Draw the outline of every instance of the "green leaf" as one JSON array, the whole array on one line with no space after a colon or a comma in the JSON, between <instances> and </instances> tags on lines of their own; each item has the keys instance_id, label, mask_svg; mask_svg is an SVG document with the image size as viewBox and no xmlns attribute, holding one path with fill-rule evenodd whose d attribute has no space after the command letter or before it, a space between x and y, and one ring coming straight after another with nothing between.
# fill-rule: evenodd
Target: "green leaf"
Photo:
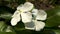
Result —
<instances>
[{"instance_id":1,"label":"green leaf","mask_svg":"<svg viewBox=\"0 0 60 34\"><path fill-rule=\"evenodd\" d=\"M13 15L9 13L4 13L6 14L0 14L0 18L2 18L8 20L12 18L11 16Z\"/></svg>"},{"instance_id":2,"label":"green leaf","mask_svg":"<svg viewBox=\"0 0 60 34\"><path fill-rule=\"evenodd\" d=\"M42 32L41 30L42 34L55 34L55 32L53 30L49 29L44 29Z\"/></svg>"},{"instance_id":3,"label":"green leaf","mask_svg":"<svg viewBox=\"0 0 60 34\"><path fill-rule=\"evenodd\" d=\"M8 32L11 33L15 33L14 29L9 25L5 24L5 22L4 21L0 21L0 33L4 33L3 34Z\"/></svg>"},{"instance_id":4,"label":"green leaf","mask_svg":"<svg viewBox=\"0 0 60 34\"><path fill-rule=\"evenodd\" d=\"M54 34L60 34L60 30L52 30L56 33Z\"/></svg>"},{"instance_id":5,"label":"green leaf","mask_svg":"<svg viewBox=\"0 0 60 34\"><path fill-rule=\"evenodd\" d=\"M60 25L60 7L55 7L57 8L51 9L46 11L48 16L48 17L46 21L46 27L52 27Z\"/></svg>"},{"instance_id":6,"label":"green leaf","mask_svg":"<svg viewBox=\"0 0 60 34\"><path fill-rule=\"evenodd\" d=\"M55 32L49 29L46 29L39 31L27 30L21 30L16 32L19 34L19 33L22 34L29 34L27 33L32 34L55 34Z\"/></svg>"},{"instance_id":7,"label":"green leaf","mask_svg":"<svg viewBox=\"0 0 60 34\"><path fill-rule=\"evenodd\" d=\"M6 32L0 32L0 34L14 34L16 33Z\"/></svg>"},{"instance_id":8,"label":"green leaf","mask_svg":"<svg viewBox=\"0 0 60 34\"><path fill-rule=\"evenodd\" d=\"M5 19L6 20L10 20L12 15L12 12L14 12L13 9L10 8L5 6L0 6L1 7L0 10L0 20Z\"/></svg>"}]
</instances>

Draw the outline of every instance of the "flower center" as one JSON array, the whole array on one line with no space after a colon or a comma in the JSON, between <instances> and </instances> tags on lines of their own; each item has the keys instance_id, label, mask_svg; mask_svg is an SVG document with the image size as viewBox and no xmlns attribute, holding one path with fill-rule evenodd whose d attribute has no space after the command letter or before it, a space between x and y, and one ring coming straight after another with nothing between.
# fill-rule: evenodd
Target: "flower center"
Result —
<instances>
[{"instance_id":1,"label":"flower center","mask_svg":"<svg viewBox=\"0 0 60 34\"><path fill-rule=\"evenodd\" d=\"M21 13L23 13L23 11L21 10L17 10Z\"/></svg>"}]
</instances>

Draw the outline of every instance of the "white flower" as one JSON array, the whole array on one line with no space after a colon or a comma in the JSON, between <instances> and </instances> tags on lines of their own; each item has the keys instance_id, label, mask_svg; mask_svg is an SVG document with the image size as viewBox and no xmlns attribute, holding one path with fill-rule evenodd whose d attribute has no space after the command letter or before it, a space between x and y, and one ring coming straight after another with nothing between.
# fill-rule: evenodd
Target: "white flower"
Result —
<instances>
[{"instance_id":1,"label":"white flower","mask_svg":"<svg viewBox=\"0 0 60 34\"><path fill-rule=\"evenodd\" d=\"M25 4L24 2L24 6L22 3L22 5L17 7L17 10L19 10L23 12L24 11L31 11L34 7L32 3L28 2L26 2Z\"/></svg>"},{"instance_id":2,"label":"white flower","mask_svg":"<svg viewBox=\"0 0 60 34\"><path fill-rule=\"evenodd\" d=\"M32 11L33 16L34 16L31 22L29 23L25 23L25 28L27 29L39 31L44 28L45 24L44 22L38 20L46 20L47 16L46 12L44 10L40 10L34 9Z\"/></svg>"},{"instance_id":3,"label":"white flower","mask_svg":"<svg viewBox=\"0 0 60 34\"><path fill-rule=\"evenodd\" d=\"M16 11L15 11L13 16L12 17L11 21L11 25L14 26L22 19L23 23L31 22L32 18L32 14L31 14L30 10L32 10L33 6L33 4L28 2L27 1L24 5L18 6Z\"/></svg>"},{"instance_id":4,"label":"white flower","mask_svg":"<svg viewBox=\"0 0 60 34\"><path fill-rule=\"evenodd\" d=\"M23 24L24 22L25 28L25 29L36 30L34 31L39 31L44 28L45 24L46 23L42 22L44 19L45 21L47 17L47 13L43 10L33 9L33 7L34 7L32 3L28 2L27 2L23 4L22 5L17 7L17 9L12 17L11 24L13 26L14 26L22 19ZM42 21L40 21L41 19ZM31 12L30 13L30 11L31 11Z\"/></svg>"}]
</instances>

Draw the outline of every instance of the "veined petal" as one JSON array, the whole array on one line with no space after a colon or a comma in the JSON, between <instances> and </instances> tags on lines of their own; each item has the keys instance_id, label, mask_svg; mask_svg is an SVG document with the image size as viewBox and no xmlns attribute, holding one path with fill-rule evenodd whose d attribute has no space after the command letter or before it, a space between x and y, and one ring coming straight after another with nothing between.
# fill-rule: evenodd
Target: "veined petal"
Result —
<instances>
[{"instance_id":1,"label":"veined petal","mask_svg":"<svg viewBox=\"0 0 60 34\"><path fill-rule=\"evenodd\" d=\"M45 24L44 22L40 21L35 21L35 30L38 31L39 31L44 28Z\"/></svg>"},{"instance_id":2,"label":"veined petal","mask_svg":"<svg viewBox=\"0 0 60 34\"><path fill-rule=\"evenodd\" d=\"M12 19L11 20L11 25L14 26L19 22L21 18L20 17L20 13L17 12L19 11L15 12Z\"/></svg>"},{"instance_id":3,"label":"veined petal","mask_svg":"<svg viewBox=\"0 0 60 34\"><path fill-rule=\"evenodd\" d=\"M28 22L30 23L24 23L25 25L25 29L34 30L35 28L35 24L32 22Z\"/></svg>"},{"instance_id":4,"label":"veined petal","mask_svg":"<svg viewBox=\"0 0 60 34\"><path fill-rule=\"evenodd\" d=\"M36 16L38 13L38 9L33 9L32 12L33 16Z\"/></svg>"},{"instance_id":5,"label":"veined petal","mask_svg":"<svg viewBox=\"0 0 60 34\"><path fill-rule=\"evenodd\" d=\"M38 14L37 15L36 20L46 20L47 16L47 13L43 10L39 10Z\"/></svg>"},{"instance_id":6,"label":"veined petal","mask_svg":"<svg viewBox=\"0 0 60 34\"><path fill-rule=\"evenodd\" d=\"M24 4L20 9L20 11L24 12L25 11L31 11L33 8L34 7L32 3L28 2L24 3Z\"/></svg>"},{"instance_id":7,"label":"veined petal","mask_svg":"<svg viewBox=\"0 0 60 34\"><path fill-rule=\"evenodd\" d=\"M21 12L22 22L25 23L31 22L32 18L32 14L29 12L23 12L22 14Z\"/></svg>"}]
</instances>

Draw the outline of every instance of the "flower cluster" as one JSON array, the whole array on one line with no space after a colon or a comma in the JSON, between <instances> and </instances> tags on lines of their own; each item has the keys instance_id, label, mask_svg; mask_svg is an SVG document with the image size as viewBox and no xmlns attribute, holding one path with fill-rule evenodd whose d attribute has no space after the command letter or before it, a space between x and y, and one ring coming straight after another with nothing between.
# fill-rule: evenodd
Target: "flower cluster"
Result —
<instances>
[{"instance_id":1,"label":"flower cluster","mask_svg":"<svg viewBox=\"0 0 60 34\"><path fill-rule=\"evenodd\" d=\"M41 21L46 20L47 16L47 13L43 10L41 10L35 9L33 4L29 2L25 2L27 3L22 4L17 7L17 9L13 15L11 21L11 25L14 26L15 26L21 19L25 26L25 29L36 30L34 31L39 31L44 28L45 24L45 23Z\"/></svg>"}]
</instances>

